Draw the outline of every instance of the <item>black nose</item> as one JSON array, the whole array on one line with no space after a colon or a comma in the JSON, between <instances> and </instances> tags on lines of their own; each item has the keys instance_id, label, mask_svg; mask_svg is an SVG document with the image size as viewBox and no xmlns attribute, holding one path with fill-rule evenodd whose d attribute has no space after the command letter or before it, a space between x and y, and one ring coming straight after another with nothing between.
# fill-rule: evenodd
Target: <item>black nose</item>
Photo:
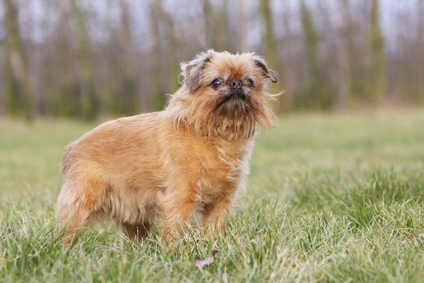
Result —
<instances>
[{"instance_id":1,"label":"black nose","mask_svg":"<svg viewBox=\"0 0 424 283\"><path fill-rule=\"evenodd\" d=\"M230 82L230 86L232 89L236 89L237 90L242 88L242 83L238 80L234 80Z\"/></svg>"}]
</instances>

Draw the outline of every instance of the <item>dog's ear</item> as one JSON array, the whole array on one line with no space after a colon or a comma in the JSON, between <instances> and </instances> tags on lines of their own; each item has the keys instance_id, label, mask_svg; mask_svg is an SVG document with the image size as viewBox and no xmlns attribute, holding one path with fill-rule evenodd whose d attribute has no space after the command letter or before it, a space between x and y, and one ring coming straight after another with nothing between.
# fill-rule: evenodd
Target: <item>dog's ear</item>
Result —
<instances>
[{"instance_id":1,"label":"dog's ear","mask_svg":"<svg viewBox=\"0 0 424 283\"><path fill-rule=\"evenodd\" d=\"M210 61L215 52L211 49L206 52L203 52L197 55L197 57L191 61L187 62L181 63L181 70L182 70L181 74L183 78L182 84L185 84L190 91L194 91L200 87L200 82L202 70L205 64Z\"/></svg>"},{"instance_id":2,"label":"dog's ear","mask_svg":"<svg viewBox=\"0 0 424 283\"><path fill-rule=\"evenodd\" d=\"M267 64L264 59L259 56L255 55L253 59L254 62L257 67L261 68L265 77L268 78L274 83L278 82L278 78L277 73L268 68Z\"/></svg>"}]
</instances>

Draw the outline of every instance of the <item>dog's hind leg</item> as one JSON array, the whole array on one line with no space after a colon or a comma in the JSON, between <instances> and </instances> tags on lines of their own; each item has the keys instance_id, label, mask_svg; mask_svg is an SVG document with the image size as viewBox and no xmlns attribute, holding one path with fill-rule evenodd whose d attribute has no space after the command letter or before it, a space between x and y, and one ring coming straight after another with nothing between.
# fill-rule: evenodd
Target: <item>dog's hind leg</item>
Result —
<instances>
[{"instance_id":1,"label":"dog's hind leg","mask_svg":"<svg viewBox=\"0 0 424 283\"><path fill-rule=\"evenodd\" d=\"M64 244L69 244L73 240L75 236L83 234L90 219L90 211L83 207L75 207L74 209L66 211L66 207L65 209L62 207L58 209L58 218L60 223L59 228L61 233L67 234L64 240Z\"/></svg>"},{"instance_id":2,"label":"dog's hind leg","mask_svg":"<svg viewBox=\"0 0 424 283\"><path fill-rule=\"evenodd\" d=\"M80 235L84 233L85 229L97 211L101 204L101 192L104 185L97 179L92 179L88 181L79 180L81 182L65 182L59 195L57 205L57 216L61 233L66 233L66 237L64 241L65 244L70 243L76 235Z\"/></svg>"}]
</instances>

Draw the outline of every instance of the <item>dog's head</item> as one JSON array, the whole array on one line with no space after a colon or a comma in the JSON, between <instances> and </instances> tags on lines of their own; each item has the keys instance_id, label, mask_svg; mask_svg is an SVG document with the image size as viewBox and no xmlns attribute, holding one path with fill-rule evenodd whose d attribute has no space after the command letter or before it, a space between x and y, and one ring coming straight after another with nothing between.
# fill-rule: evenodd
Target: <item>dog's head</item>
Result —
<instances>
[{"instance_id":1,"label":"dog's head","mask_svg":"<svg viewBox=\"0 0 424 283\"><path fill-rule=\"evenodd\" d=\"M247 138L253 138L257 121L264 129L273 125L274 115L269 104L272 97L267 91L267 83L278 81L276 74L268 68L266 62L260 57L254 53L231 54L227 52L217 52L210 50L204 53L200 53L193 61L181 64L183 81L183 87L171 97L168 109L175 112L176 121L184 123L197 132L210 136L221 136L228 139Z\"/></svg>"}]
</instances>

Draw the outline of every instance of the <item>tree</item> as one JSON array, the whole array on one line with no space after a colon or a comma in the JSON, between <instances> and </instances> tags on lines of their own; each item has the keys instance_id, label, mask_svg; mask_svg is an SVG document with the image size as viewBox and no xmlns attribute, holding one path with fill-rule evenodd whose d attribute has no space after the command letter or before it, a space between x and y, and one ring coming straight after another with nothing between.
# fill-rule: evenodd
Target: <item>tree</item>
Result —
<instances>
[{"instance_id":1,"label":"tree","mask_svg":"<svg viewBox=\"0 0 424 283\"><path fill-rule=\"evenodd\" d=\"M368 93L370 101L375 104L382 104L384 97L385 59L384 48L384 41L379 22L379 5L378 0L372 0L370 16L370 26L368 34L368 42L370 53L370 58L367 82L368 82Z\"/></svg>"},{"instance_id":2,"label":"tree","mask_svg":"<svg viewBox=\"0 0 424 283\"><path fill-rule=\"evenodd\" d=\"M278 50L276 37L274 31L273 16L269 0L260 0L261 15L263 22L263 53L266 58L270 68L274 70L279 74L279 81L276 86L272 86L280 91L284 90L284 78L282 75L283 71L282 67L281 58L279 58L277 50ZM283 103L279 104L280 110L284 108ZM282 102L284 97L280 96L280 102Z\"/></svg>"},{"instance_id":3,"label":"tree","mask_svg":"<svg viewBox=\"0 0 424 283\"><path fill-rule=\"evenodd\" d=\"M15 2L12 0L3 0L4 6L6 10L5 25L7 31L6 40L6 75L7 109L8 113L12 116L23 116L26 120L31 121L34 115L28 71L24 47L21 37L18 19L18 9Z\"/></svg>"},{"instance_id":4,"label":"tree","mask_svg":"<svg viewBox=\"0 0 424 283\"><path fill-rule=\"evenodd\" d=\"M329 92L326 83L323 70L319 58L320 58L318 46L319 42L318 35L314 25L311 13L305 3L302 1L300 5L301 22L305 40L304 43L304 54L307 65L309 69L311 82L309 86L305 91L302 101L299 101L301 107L310 108L316 107L322 110L329 110L332 106Z\"/></svg>"},{"instance_id":5,"label":"tree","mask_svg":"<svg viewBox=\"0 0 424 283\"><path fill-rule=\"evenodd\" d=\"M136 64L134 50L131 40L131 30L129 8L128 3L122 0L119 2L120 14L119 29L117 32L117 45L114 45L115 51L114 62L117 72L116 76L117 84L116 92L112 96L113 103L110 107L115 110L114 112L120 115L124 114L128 115L137 114L139 107L138 108L137 96L138 86L136 80Z\"/></svg>"},{"instance_id":6,"label":"tree","mask_svg":"<svg viewBox=\"0 0 424 283\"><path fill-rule=\"evenodd\" d=\"M93 83L93 68L91 62L90 45L89 47L90 39L87 30L87 22L86 15L83 9L79 8L76 3L77 2L71 0L73 18L75 19L74 32L73 36L75 51L76 77L78 81L78 91L80 102L80 118L87 121L96 119L98 108L97 99Z\"/></svg>"}]
</instances>

